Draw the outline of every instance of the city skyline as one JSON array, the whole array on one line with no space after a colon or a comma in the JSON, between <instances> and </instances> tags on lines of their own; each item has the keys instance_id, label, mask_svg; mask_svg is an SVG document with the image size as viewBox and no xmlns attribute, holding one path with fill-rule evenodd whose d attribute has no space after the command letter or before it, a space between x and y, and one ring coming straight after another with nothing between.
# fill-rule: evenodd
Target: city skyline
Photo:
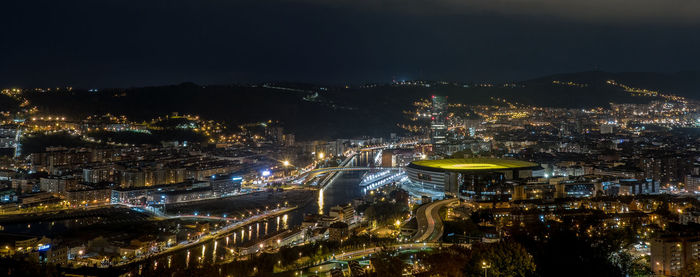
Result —
<instances>
[{"instance_id":1,"label":"city skyline","mask_svg":"<svg viewBox=\"0 0 700 277\"><path fill-rule=\"evenodd\" d=\"M29 0L0 3L0 190L0 275L6 276L211 277L253 276L302 277L561 277L700 277L700 22L700 1L686 0L155 0L55 1Z\"/></svg>"}]
</instances>

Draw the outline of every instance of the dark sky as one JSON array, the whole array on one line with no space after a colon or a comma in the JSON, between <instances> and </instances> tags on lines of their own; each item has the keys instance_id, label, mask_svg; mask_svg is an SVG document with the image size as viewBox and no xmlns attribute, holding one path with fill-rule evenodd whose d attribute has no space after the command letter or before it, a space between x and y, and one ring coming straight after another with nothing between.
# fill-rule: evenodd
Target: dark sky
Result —
<instances>
[{"instance_id":1,"label":"dark sky","mask_svg":"<svg viewBox=\"0 0 700 277\"><path fill-rule=\"evenodd\" d=\"M18 86L31 87L71 85L75 87L121 87L170 84L191 81L204 84L278 80L341 84L399 79L433 79L467 81L521 80L547 74L598 69L609 71L650 71L669 72L700 69L700 1L688 0L419 0L140 0L63 0L59 1L5 0L0 3L0 87Z\"/></svg>"}]
</instances>

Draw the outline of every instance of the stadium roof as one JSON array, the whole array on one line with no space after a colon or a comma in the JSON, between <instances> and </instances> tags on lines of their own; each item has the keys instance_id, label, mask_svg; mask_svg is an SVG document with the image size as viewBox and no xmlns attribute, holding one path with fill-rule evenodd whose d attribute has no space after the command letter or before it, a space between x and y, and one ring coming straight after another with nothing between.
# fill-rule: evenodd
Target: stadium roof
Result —
<instances>
[{"instance_id":1,"label":"stadium roof","mask_svg":"<svg viewBox=\"0 0 700 277\"><path fill-rule=\"evenodd\" d=\"M431 160L425 160L413 161L409 167L415 167L428 170L433 169L438 169L448 171L479 171L498 170L521 169L530 169L538 167L538 164L529 162L510 159L482 158L468 158L464 159L453 159Z\"/></svg>"}]
</instances>

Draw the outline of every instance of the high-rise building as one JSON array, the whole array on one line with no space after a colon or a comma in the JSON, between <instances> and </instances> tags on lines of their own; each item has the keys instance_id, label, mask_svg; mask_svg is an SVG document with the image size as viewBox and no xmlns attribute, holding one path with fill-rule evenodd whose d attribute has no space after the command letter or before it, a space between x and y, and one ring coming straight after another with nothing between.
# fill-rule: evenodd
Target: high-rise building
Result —
<instances>
[{"instance_id":1,"label":"high-rise building","mask_svg":"<svg viewBox=\"0 0 700 277\"><path fill-rule=\"evenodd\" d=\"M700 236L697 234L667 234L655 239L651 241L651 269L656 275L673 276L678 275L683 268L687 265L700 260Z\"/></svg>"},{"instance_id":2,"label":"high-rise building","mask_svg":"<svg viewBox=\"0 0 700 277\"><path fill-rule=\"evenodd\" d=\"M447 142L446 136L447 134L446 115L447 105L447 96L442 96L432 95L431 120L431 134L430 132L431 143L433 147L433 152L439 155L445 153L445 146Z\"/></svg>"}]
</instances>

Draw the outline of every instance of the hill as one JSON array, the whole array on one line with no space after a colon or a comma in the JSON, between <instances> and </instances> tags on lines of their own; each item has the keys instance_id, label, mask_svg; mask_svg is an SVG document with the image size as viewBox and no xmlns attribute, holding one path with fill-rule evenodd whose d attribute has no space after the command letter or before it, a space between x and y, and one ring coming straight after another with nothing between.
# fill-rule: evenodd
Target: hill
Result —
<instances>
[{"instance_id":1,"label":"hill","mask_svg":"<svg viewBox=\"0 0 700 277\"><path fill-rule=\"evenodd\" d=\"M411 109L411 103L434 94L449 96L449 102L471 104L490 104L492 97L504 98L526 104L541 106L575 108L606 106L611 102L622 103L643 103L658 98L635 96L621 87L607 83L608 79L633 87L652 89L699 99L700 79L697 72L684 72L673 74L645 73L612 73L595 71L552 75L505 85L465 84L430 82L430 86L420 85L384 85L357 87L322 87L317 85L280 83L261 85L227 85L203 86L190 83L168 86L120 89L103 89L97 92L76 89L65 93L46 93L30 92L25 95L42 112L69 116L73 118L83 118L89 115L109 113L126 115L130 119L139 121L174 112L200 115L204 118L225 122L232 126L244 123L272 120L279 120L301 140L328 138L366 136L385 136L391 132L401 132L395 125L404 121L402 111Z\"/></svg>"}]
</instances>

